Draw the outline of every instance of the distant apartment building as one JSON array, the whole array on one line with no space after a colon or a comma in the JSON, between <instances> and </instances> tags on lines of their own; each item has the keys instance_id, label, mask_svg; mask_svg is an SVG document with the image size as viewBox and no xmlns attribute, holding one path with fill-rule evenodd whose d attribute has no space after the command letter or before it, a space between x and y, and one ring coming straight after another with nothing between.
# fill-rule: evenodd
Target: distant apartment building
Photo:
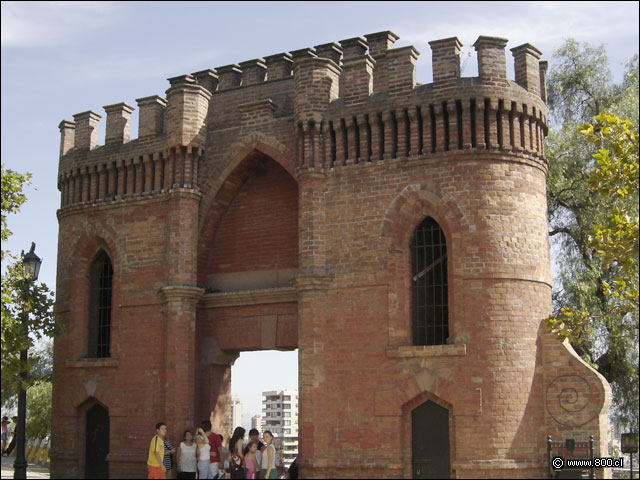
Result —
<instances>
[{"instance_id":1,"label":"distant apartment building","mask_svg":"<svg viewBox=\"0 0 640 480\"><path fill-rule=\"evenodd\" d=\"M252 417L251 418L251 428L254 429L258 430L261 436L263 430L262 427L262 418L260 415L256 415Z\"/></svg>"},{"instance_id":2,"label":"distant apartment building","mask_svg":"<svg viewBox=\"0 0 640 480\"><path fill-rule=\"evenodd\" d=\"M276 438L276 447L280 456L283 460L284 465L288 468L298 454L298 390L285 390L283 391L268 391L262 393L262 432L268 430L272 432Z\"/></svg>"},{"instance_id":3,"label":"distant apartment building","mask_svg":"<svg viewBox=\"0 0 640 480\"><path fill-rule=\"evenodd\" d=\"M241 401L238 399L233 399L231 406L231 420L232 432L237 427L242 427L242 423L243 409Z\"/></svg>"}]
</instances>

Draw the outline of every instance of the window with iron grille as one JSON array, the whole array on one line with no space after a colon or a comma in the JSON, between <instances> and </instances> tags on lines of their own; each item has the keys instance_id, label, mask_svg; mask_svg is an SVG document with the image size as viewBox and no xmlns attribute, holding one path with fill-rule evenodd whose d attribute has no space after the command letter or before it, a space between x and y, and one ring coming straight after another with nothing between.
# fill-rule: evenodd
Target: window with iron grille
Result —
<instances>
[{"instance_id":1,"label":"window with iron grille","mask_svg":"<svg viewBox=\"0 0 640 480\"><path fill-rule=\"evenodd\" d=\"M101 252L93 262L90 268L90 307L89 330L89 340L88 357L110 357L110 337L111 317L113 274L113 268L110 260L105 252Z\"/></svg>"},{"instance_id":2,"label":"window with iron grille","mask_svg":"<svg viewBox=\"0 0 640 480\"><path fill-rule=\"evenodd\" d=\"M415 230L413 240L411 244L412 280L412 332L414 345L435 345L446 344L448 336L448 299L446 239L438 223L428 216Z\"/></svg>"}]
</instances>

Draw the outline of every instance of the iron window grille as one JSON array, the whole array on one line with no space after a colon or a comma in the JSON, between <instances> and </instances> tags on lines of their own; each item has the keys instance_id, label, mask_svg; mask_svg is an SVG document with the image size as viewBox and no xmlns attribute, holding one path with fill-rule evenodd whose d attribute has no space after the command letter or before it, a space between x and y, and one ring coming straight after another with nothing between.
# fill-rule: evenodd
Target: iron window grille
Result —
<instances>
[{"instance_id":1,"label":"iron window grille","mask_svg":"<svg viewBox=\"0 0 640 480\"><path fill-rule=\"evenodd\" d=\"M412 332L414 345L437 345L446 344L449 335L448 328L448 296L446 239L438 223L432 217L426 217L415 231L411 245L412 279Z\"/></svg>"},{"instance_id":2,"label":"iron window grille","mask_svg":"<svg viewBox=\"0 0 640 480\"><path fill-rule=\"evenodd\" d=\"M112 300L113 277L113 268L110 260L106 253L102 252L91 265L90 280L91 293L90 298L89 345L89 349L88 356L96 358L110 357L110 339Z\"/></svg>"}]
</instances>

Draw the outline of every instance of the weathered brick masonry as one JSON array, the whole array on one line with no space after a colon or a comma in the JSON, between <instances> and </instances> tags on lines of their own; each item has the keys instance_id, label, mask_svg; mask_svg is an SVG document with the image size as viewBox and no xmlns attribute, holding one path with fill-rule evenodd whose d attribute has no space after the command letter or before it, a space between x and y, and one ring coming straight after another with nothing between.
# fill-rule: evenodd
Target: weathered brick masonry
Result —
<instances>
[{"instance_id":1,"label":"weathered brick masonry","mask_svg":"<svg viewBox=\"0 0 640 480\"><path fill-rule=\"evenodd\" d=\"M594 433L597 456L606 454L606 419L610 394L606 381L543 329L540 321L551 312L551 292L545 183L548 167L542 146L547 127L545 63L529 43L512 49L517 80L507 80L504 38L480 37L475 44L480 76L460 79L459 42L455 37L432 42L433 84L415 83L416 48L394 48L395 33L379 33L172 78L165 97L139 98L139 138L129 139L130 106L123 103L107 106L105 146L95 145L99 114L89 110L63 122L58 183L60 191L57 307L68 333L55 341L51 469L53 478L81 478L85 475L87 411L97 404L108 410L108 467L111 478L144 477L147 446L157 420L167 421L175 445L182 431L217 409L217 431L229 432L230 367L240 351L299 348L300 467L303 477L412 477L412 411L429 400L449 411L450 473L456 477L540 477L546 474L545 435L582 440ZM448 265L449 338L446 345L412 346L410 242L415 229L425 217L432 217L446 234ZM114 266L109 358L88 358L90 294L89 266L100 252L105 252Z\"/></svg>"}]
</instances>

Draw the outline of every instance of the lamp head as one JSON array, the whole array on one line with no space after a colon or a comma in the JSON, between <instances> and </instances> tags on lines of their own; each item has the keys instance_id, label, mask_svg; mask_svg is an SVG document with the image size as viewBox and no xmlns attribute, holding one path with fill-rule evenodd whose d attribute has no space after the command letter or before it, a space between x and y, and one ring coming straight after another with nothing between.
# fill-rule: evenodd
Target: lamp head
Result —
<instances>
[{"instance_id":1,"label":"lamp head","mask_svg":"<svg viewBox=\"0 0 640 480\"><path fill-rule=\"evenodd\" d=\"M30 250L27 254L22 253L22 261L24 265L31 275L33 280L37 280L39 273L40 268L42 261L40 257L35 254L35 242L32 242Z\"/></svg>"},{"instance_id":2,"label":"lamp head","mask_svg":"<svg viewBox=\"0 0 640 480\"><path fill-rule=\"evenodd\" d=\"M632 433L621 433L621 449L622 453L638 453L638 434Z\"/></svg>"}]
</instances>

